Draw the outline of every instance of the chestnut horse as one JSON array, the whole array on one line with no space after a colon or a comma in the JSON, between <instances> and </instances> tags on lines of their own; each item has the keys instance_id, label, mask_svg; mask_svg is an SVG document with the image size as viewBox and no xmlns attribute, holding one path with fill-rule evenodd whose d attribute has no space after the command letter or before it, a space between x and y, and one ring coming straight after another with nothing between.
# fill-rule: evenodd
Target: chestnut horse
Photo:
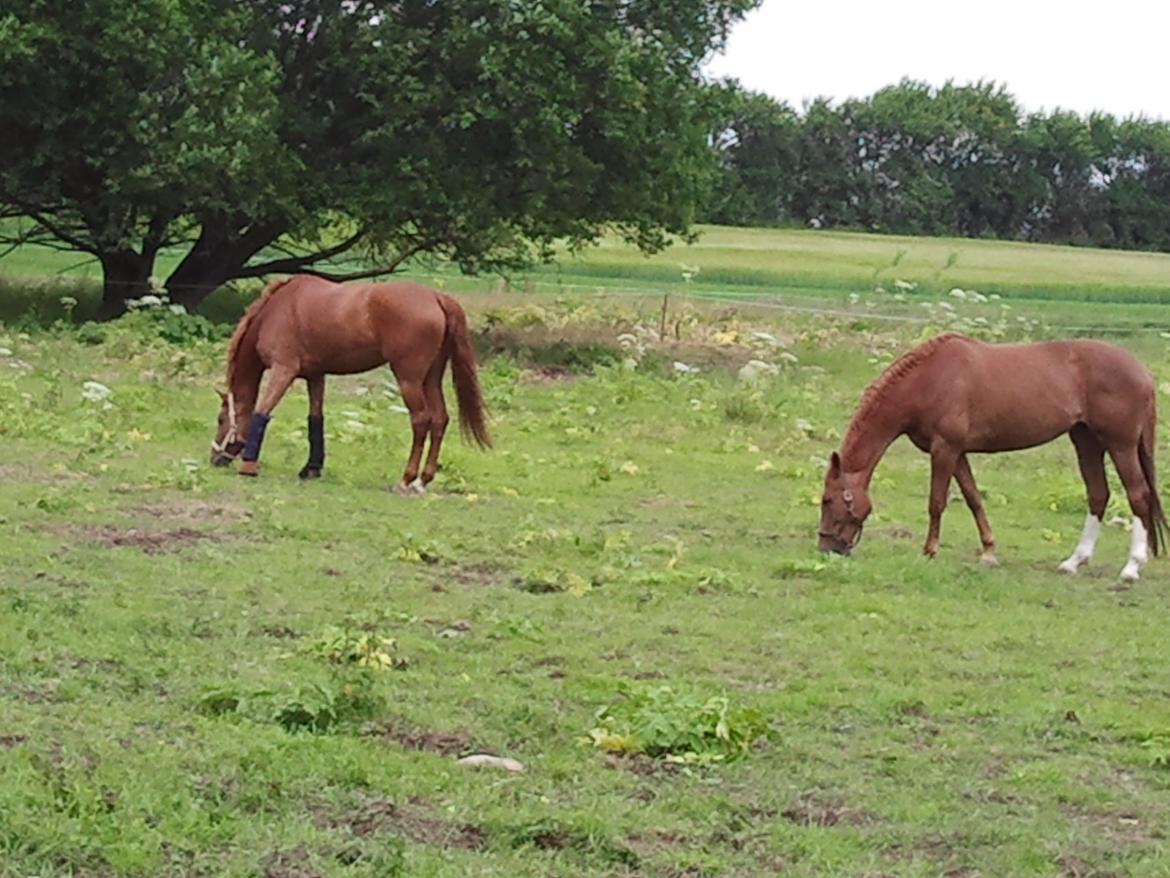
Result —
<instances>
[{"instance_id":1,"label":"chestnut horse","mask_svg":"<svg viewBox=\"0 0 1170 878\"><path fill-rule=\"evenodd\" d=\"M323 404L326 374L355 374L389 363L397 379L402 398L410 414L413 443L402 481L395 486L396 493L423 493L436 474L442 440L449 420L442 391L443 374L450 359L463 435L485 449L490 446L473 348L464 311L452 297L414 283L337 284L314 276L300 275L269 283L241 319L228 345L227 392L222 392L217 432L211 447L211 461L224 466L242 455L240 475L257 476L260 450L270 415L296 378L306 380L309 396L309 458L299 477L319 478L325 460ZM431 444L424 468L419 472L424 444L429 434ZM265 370L270 374L262 397L259 388Z\"/></svg>"},{"instance_id":2,"label":"chestnut horse","mask_svg":"<svg viewBox=\"0 0 1170 878\"><path fill-rule=\"evenodd\" d=\"M923 551L930 558L937 553L941 520L952 476L957 481L979 531L985 564L995 564L995 543L967 457L972 452L993 453L1039 446L1067 432L1074 445L1088 496L1089 510L1079 544L1058 569L1071 574L1092 556L1109 496L1103 455L1108 452L1123 483L1134 518L1128 559L1120 578L1134 581L1151 553L1157 555L1164 544L1166 521L1156 487L1154 461L1156 425L1154 382L1149 372L1127 351L1096 341L1080 340L1008 345L987 344L956 334L946 334L929 340L897 360L866 390L848 428L839 453L832 453L824 486L818 548L847 555L860 539L863 524L871 509L868 489L874 469L889 445L902 434L931 456L930 524Z\"/></svg>"}]
</instances>

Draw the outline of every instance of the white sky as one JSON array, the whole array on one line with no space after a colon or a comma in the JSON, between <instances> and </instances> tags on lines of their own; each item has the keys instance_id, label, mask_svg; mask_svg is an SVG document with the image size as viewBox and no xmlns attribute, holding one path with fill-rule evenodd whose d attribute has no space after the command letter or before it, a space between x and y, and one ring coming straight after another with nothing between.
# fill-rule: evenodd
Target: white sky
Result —
<instances>
[{"instance_id":1,"label":"white sky","mask_svg":"<svg viewBox=\"0 0 1170 878\"><path fill-rule=\"evenodd\" d=\"M982 0L957 3L946 0L767 0L733 30L726 53L712 59L706 69L711 76L733 76L749 89L764 92L800 108L804 99L825 96L835 100L866 96L907 76L939 86L949 79L961 84L983 79L1003 84L1026 111L1065 109L1086 113L1099 108L1120 117L1133 114L1170 120L1170 2L1166 0L1120 0L1091 4L1078 0Z\"/></svg>"}]
</instances>

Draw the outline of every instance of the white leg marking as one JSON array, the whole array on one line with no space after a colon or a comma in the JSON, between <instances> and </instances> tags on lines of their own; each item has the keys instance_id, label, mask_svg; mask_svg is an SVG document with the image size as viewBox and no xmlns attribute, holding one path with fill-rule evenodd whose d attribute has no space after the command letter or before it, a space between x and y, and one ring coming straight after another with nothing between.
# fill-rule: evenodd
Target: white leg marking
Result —
<instances>
[{"instance_id":1,"label":"white leg marking","mask_svg":"<svg viewBox=\"0 0 1170 878\"><path fill-rule=\"evenodd\" d=\"M1121 579L1128 581L1138 581L1140 569L1148 561L1148 537L1146 529L1140 519L1135 518L1133 524L1129 557L1120 575Z\"/></svg>"},{"instance_id":2,"label":"white leg marking","mask_svg":"<svg viewBox=\"0 0 1170 878\"><path fill-rule=\"evenodd\" d=\"M426 494L426 488L420 475L409 486L411 492L417 495L422 495Z\"/></svg>"},{"instance_id":3,"label":"white leg marking","mask_svg":"<svg viewBox=\"0 0 1170 878\"><path fill-rule=\"evenodd\" d=\"M1058 566L1059 571L1071 574L1075 574L1081 564L1087 561L1092 557L1099 534L1101 525L1101 520L1090 513L1086 518L1080 539L1072 555Z\"/></svg>"}]
</instances>

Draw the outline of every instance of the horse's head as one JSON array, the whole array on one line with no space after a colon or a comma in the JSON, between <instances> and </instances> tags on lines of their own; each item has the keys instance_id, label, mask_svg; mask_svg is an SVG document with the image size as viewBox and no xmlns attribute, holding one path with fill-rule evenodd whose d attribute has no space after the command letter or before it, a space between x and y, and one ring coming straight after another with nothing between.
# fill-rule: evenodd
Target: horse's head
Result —
<instances>
[{"instance_id":1,"label":"horse's head","mask_svg":"<svg viewBox=\"0 0 1170 878\"><path fill-rule=\"evenodd\" d=\"M211 443L210 460L214 466L227 466L239 456L245 445L244 439L239 430L236 406L232 394L217 390L221 400L221 406L218 414L215 438Z\"/></svg>"},{"instance_id":2,"label":"horse's head","mask_svg":"<svg viewBox=\"0 0 1170 878\"><path fill-rule=\"evenodd\" d=\"M839 454L833 451L825 480L824 492L822 499L820 524L818 530L818 549L848 555L860 540L864 523L872 508L863 476L857 473L851 474L843 470Z\"/></svg>"}]
</instances>

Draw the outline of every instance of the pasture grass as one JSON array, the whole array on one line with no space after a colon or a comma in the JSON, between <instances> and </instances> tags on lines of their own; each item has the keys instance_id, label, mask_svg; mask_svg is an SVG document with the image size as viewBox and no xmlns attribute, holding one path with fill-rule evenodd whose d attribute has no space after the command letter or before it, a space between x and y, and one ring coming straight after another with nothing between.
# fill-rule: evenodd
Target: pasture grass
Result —
<instances>
[{"instance_id":1,"label":"pasture grass","mask_svg":"<svg viewBox=\"0 0 1170 878\"><path fill-rule=\"evenodd\" d=\"M449 437L439 478L427 498L407 500L386 492L403 466L409 427L384 372L331 381L327 393L328 461L324 480L301 485L294 476L306 453L303 390L286 399L270 427L259 481L207 465L223 341L162 342L142 316L104 329L101 345L86 330L0 331L0 814L0 876L711 876L1164 875L1170 826L1170 703L1166 696L1167 561L1155 560L1132 589L1117 583L1128 539L1119 527L1105 528L1094 563L1075 578L1055 574L1083 521L1083 492L1068 443L973 462L1000 545L1001 568L979 568L976 531L961 501L951 503L938 559L922 560L928 461L903 441L893 447L874 480L875 512L855 559L824 558L813 550L822 468L866 382L923 333L942 329L690 305L672 312L671 341L658 341L656 301L468 296L497 448L482 454ZM603 752L590 738L603 711L640 722L657 741L692 735L675 760ZM736 759L708 759L692 706L722 697L731 709L728 739L748 729L755 742ZM1016 339L1044 334L1042 325L962 305L967 329ZM1157 334L1124 338L1163 381L1170 380L1170 352ZM459 766L455 758L477 751L520 760L525 773ZM781 374L756 386L737 381L736 369L750 357L778 364ZM374 651L388 656L384 670L344 659Z\"/></svg>"},{"instance_id":2,"label":"pasture grass","mask_svg":"<svg viewBox=\"0 0 1170 878\"><path fill-rule=\"evenodd\" d=\"M1124 311L1127 326L1164 325L1162 310L1170 301L1170 254L951 238L931 238L849 232L700 226L696 243L679 243L649 258L612 236L576 255L563 251L555 262L501 278L465 277L449 264L417 259L400 275L460 292L522 291L530 293L583 294L603 290L612 295L672 295L786 303L799 307L849 307L856 296L867 297L869 307L891 315L920 314L921 305L945 296L955 287L996 295L1044 314L1050 322L1076 328L1118 323L1117 304L1134 306ZM38 324L64 315L58 300L64 294L79 300L72 317L86 319L96 313L100 290L100 270L92 258L40 246L24 246L0 258L0 319ZM254 280L223 289L209 299L202 310L213 320L233 320L259 286ZM160 253L156 274L164 278L183 255L180 249ZM331 265L337 272L369 267L341 259ZM895 283L913 284L915 288L899 296Z\"/></svg>"}]
</instances>

